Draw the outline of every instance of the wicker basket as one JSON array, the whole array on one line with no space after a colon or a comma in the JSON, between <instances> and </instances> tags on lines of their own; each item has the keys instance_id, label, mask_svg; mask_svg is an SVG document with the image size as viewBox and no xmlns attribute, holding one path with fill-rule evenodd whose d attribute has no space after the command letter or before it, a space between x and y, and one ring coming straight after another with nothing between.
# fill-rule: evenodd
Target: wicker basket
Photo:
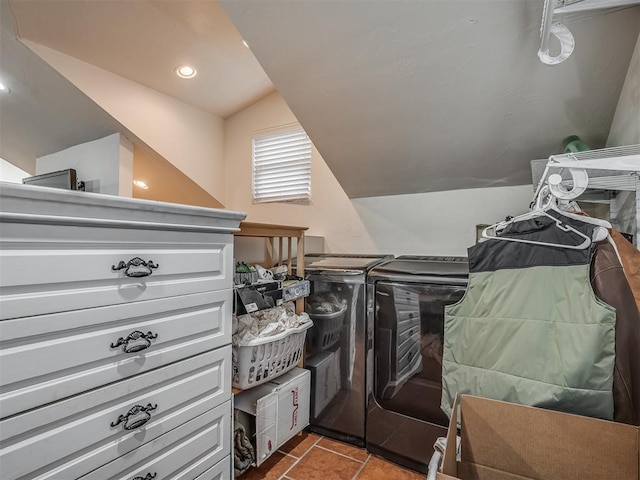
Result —
<instances>
[{"instance_id":1,"label":"wicker basket","mask_svg":"<svg viewBox=\"0 0 640 480\"><path fill-rule=\"evenodd\" d=\"M247 389L269 381L281 375L294 368L302 358L306 331L313 326L312 322L308 322L298 327L273 336L255 339L247 345L233 347L232 357L233 361L233 373L232 384L234 388Z\"/></svg>"}]
</instances>

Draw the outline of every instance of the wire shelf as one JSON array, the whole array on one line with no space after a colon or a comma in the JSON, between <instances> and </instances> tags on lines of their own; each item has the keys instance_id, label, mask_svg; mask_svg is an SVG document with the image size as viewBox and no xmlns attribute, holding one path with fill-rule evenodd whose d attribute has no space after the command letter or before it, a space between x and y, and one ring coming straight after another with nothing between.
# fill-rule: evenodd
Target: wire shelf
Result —
<instances>
[{"instance_id":1,"label":"wire shelf","mask_svg":"<svg viewBox=\"0 0 640 480\"><path fill-rule=\"evenodd\" d=\"M536 189L536 197L542 186L548 181L549 175L556 174L561 176L563 185L573 188L574 184L574 176L571 171L580 170L586 172L588 179L588 189L597 190L633 191L637 189L640 172L640 145L623 146L550 156Z\"/></svg>"}]
</instances>

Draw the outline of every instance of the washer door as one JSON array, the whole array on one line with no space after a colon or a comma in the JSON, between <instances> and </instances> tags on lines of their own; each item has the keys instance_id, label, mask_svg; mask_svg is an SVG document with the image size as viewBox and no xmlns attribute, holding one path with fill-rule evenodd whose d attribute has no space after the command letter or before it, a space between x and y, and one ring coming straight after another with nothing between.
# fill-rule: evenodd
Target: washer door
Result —
<instances>
[{"instance_id":1,"label":"washer door","mask_svg":"<svg viewBox=\"0 0 640 480\"><path fill-rule=\"evenodd\" d=\"M345 441L363 445L365 434L365 326L366 321L364 272L310 272L307 276L311 283L311 293L306 299L306 310L314 324L306 335L305 367L311 371L311 429L315 432Z\"/></svg>"}]
</instances>

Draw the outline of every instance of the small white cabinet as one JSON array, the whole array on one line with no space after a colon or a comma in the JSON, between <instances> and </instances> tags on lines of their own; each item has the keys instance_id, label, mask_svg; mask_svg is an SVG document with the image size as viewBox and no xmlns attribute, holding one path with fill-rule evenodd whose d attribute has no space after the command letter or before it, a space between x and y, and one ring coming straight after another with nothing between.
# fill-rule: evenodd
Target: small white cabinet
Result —
<instances>
[{"instance_id":1,"label":"small white cabinet","mask_svg":"<svg viewBox=\"0 0 640 480\"><path fill-rule=\"evenodd\" d=\"M228 479L232 478L231 443L232 418L231 377L231 335L233 236L245 214L219 210L20 185L0 184L0 477L4 480L49 479Z\"/></svg>"}]
</instances>

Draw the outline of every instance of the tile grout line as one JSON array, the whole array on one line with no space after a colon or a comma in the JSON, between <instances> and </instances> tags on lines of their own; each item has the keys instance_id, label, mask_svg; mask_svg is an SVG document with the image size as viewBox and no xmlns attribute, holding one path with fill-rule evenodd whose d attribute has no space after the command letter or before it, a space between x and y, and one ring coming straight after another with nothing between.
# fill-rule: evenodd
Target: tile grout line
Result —
<instances>
[{"instance_id":1,"label":"tile grout line","mask_svg":"<svg viewBox=\"0 0 640 480\"><path fill-rule=\"evenodd\" d=\"M319 437L300 457L284 472L279 479L280 480L284 479L291 470L307 455L307 453L311 451L314 446L316 446L319 441L324 437L320 436Z\"/></svg>"},{"instance_id":2,"label":"tile grout line","mask_svg":"<svg viewBox=\"0 0 640 480\"><path fill-rule=\"evenodd\" d=\"M365 466L368 462L371 457L371 454L368 454L367 459L363 462L361 466L352 478L352 480L356 480L360 473L361 473Z\"/></svg>"},{"instance_id":3,"label":"tile grout line","mask_svg":"<svg viewBox=\"0 0 640 480\"><path fill-rule=\"evenodd\" d=\"M276 451L276 452L286 456L288 456L295 459L301 458L302 457L297 457L289 453L279 450Z\"/></svg>"},{"instance_id":4,"label":"tile grout line","mask_svg":"<svg viewBox=\"0 0 640 480\"><path fill-rule=\"evenodd\" d=\"M336 451L329 449L329 448L318 445L317 446L316 444L317 448L322 449L329 452L339 455L351 460L355 461L359 463L363 463L363 461L362 460L358 460L354 458Z\"/></svg>"},{"instance_id":5,"label":"tile grout line","mask_svg":"<svg viewBox=\"0 0 640 480\"><path fill-rule=\"evenodd\" d=\"M305 450L302 454L301 456L297 457L294 455L290 453L285 452L281 450L277 450L276 452L283 454L281 455L289 456L295 459L299 459L303 457L308 451L311 448L317 443L318 443L319 440L317 440L314 444L309 447L309 449ZM324 438L325 437L320 437L320 439Z\"/></svg>"}]
</instances>

